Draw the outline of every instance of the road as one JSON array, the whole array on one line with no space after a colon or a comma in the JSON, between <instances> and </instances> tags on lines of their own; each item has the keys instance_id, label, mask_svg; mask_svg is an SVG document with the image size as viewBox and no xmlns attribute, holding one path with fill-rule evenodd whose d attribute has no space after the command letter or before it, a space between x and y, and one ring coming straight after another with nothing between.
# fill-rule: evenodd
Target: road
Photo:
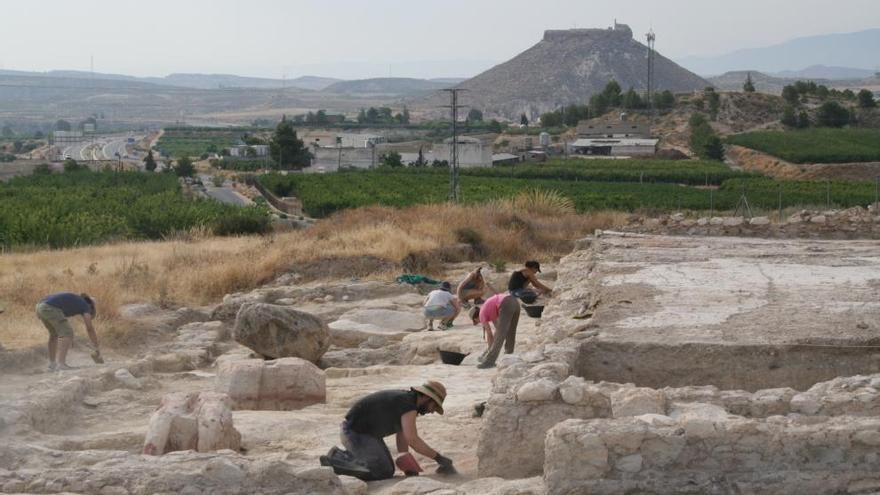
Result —
<instances>
[{"instance_id":1,"label":"road","mask_svg":"<svg viewBox=\"0 0 880 495\"><path fill-rule=\"evenodd\" d=\"M129 151L127 148L129 138L133 136L136 141L144 136L114 135L110 136L99 136L87 141L73 144L68 146L62 150L63 155L62 158L71 158L78 161L83 160L87 161L96 160L116 160L121 158L124 162L138 166L142 166L142 160L140 156L133 151Z\"/></svg>"},{"instance_id":2,"label":"road","mask_svg":"<svg viewBox=\"0 0 880 495\"><path fill-rule=\"evenodd\" d=\"M251 204L251 200L243 196L228 186L228 182L224 183L224 186L220 187L214 186L211 176L205 175L201 175L200 178L205 187L205 194L214 199L220 202L237 206L247 206Z\"/></svg>"}]
</instances>

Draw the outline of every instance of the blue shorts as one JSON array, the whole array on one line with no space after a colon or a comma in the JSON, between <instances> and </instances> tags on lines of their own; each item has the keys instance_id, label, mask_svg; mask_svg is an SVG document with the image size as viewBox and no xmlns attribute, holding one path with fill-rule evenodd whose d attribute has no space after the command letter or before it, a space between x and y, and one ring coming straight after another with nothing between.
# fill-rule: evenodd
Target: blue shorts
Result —
<instances>
[{"instance_id":1,"label":"blue shorts","mask_svg":"<svg viewBox=\"0 0 880 495\"><path fill-rule=\"evenodd\" d=\"M455 308L450 305L445 306L429 306L424 308L424 316L427 318L447 318L452 317L455 313Z\"/></svg>"}]
</instances>

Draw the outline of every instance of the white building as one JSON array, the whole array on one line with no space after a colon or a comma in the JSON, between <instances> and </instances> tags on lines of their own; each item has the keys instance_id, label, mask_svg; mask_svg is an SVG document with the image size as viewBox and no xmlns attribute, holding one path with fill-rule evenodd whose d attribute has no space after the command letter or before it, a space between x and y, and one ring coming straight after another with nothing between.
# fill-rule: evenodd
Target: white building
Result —
<instances>
[{"instance_id":1,"label":"white building","mask_svg":"<svg viewBox=\"0 0 880 495\"><path fill-rule=\"evenodd\" d=\"M492 147L475 138L459 136L457 142L459 167L463 168L480 167L488 167L492 165ZM443 143L435 145L433 149L432 158L452 164L452 151L453 143L452 138L448 138Z\"/></svg>"},{"instance_id":2,"label":"white building","mask_svg":"<svg viewBox=\"0 0 880 495\"><path fill-rule=\"evenodd\" d=\"M229 148L229 156L238 158L259 157L266 157L269 153L269 145L237 145ZM248 153L249 148L254 150L250 156Z\"/></svg>"}]
</instances>

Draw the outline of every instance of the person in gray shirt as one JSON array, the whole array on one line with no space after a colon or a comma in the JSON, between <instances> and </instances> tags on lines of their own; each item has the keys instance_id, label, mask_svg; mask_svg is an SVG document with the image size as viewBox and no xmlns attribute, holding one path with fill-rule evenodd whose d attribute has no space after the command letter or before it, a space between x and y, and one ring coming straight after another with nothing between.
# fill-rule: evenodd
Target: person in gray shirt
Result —
<instances>
[{"instance_id":1,"label":"person in gray shirt","mask_svg":"<svg viewBox=\"0 0 880 495\"><path fill-rule=\"evenodd\" d=\"M49 364L48 371L65 370L73 369L66 363L66 356L72 343L74 332L68 318L72 316L82 316L90 340L93 346L91 357L97 363L103 363L96 332L93 325L93 319L96 314L95 301L87 294L76 294L68 292L62 292L45 296L36 306L36 314L49 332L48 348Z\"/></svg>"}]
</instances>

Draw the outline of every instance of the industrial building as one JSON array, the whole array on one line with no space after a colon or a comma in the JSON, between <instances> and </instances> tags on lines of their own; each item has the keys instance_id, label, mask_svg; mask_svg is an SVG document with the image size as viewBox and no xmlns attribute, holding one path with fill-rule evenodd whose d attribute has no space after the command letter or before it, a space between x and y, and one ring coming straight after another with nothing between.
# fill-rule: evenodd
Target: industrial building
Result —
<instances>
[{"instance_id":1,"label":"industrial building","mask_svg":"<svg viewBox=\"0 0 880 495\"><path fill-rule=\"evenodd\" d=\"M470 137L460 136L457 141L458 162L460 168L483 167L488 167L492 165L492 146L484 143L478 139ZM441 143L434 146L432 155L434 159L451 163L453 143L452 138L448 138Z\"/></svg>"},{"instance_id":2,"label":"industrial building","mask_svg":"<svg viewBox=\"0 0 880 495\"><path fill-rule=\"evenodd\" d=\"M619 122L608 123L587 121L580 122L577 128L577 140L568 143L568 153L572 155L613 156L647 156L655 154L659 140L651 137L650 127L635 123L627 122L623 114Z\"/></svg>"}]
</instances>

